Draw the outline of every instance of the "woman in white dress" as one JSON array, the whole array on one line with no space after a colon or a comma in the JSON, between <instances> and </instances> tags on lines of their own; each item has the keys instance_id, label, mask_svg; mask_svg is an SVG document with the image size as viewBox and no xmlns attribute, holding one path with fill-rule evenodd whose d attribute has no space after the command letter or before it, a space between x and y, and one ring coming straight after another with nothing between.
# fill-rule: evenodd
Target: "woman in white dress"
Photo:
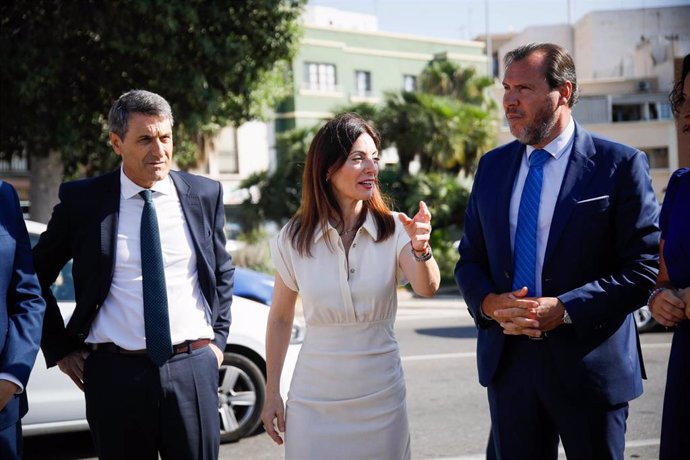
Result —
<instances>
[{"instance_id":1,"label":"woman in white dress","mask_svg":"<svg viewBox=\"0 0 690 460\"><path fill-rule=\"evenodd\" d=\"M274 295L268 321L266 401L262 418L267 433L278 444L285 442L286 460L410 459L410 440L405 401L405 386L398 346L393 328L397 307L396 287L409 281L417 294L431 297L439 287L440 275L429 245L431 215L423 201L413 219L390 211L379 190L377 181L380 139L375 130L356 114L344 114L326 123L315 136L308 153L304 173L301 207L271 243L272 257L277 270ZM306 325L306 333L293 376L286 408L280 395L279 380L291 333L297 294L301 295Z\"/></svg>"}]
</instances>

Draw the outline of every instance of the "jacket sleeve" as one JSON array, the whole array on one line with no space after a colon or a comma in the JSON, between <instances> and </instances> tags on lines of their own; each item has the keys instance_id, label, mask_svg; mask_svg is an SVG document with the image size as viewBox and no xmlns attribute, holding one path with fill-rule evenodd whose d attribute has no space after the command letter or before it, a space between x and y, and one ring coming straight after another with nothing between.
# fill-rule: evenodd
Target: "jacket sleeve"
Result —
<instances>
[{"instance_id":1,"label":"jacket sleeve","mask_svg":"<svg viewBox=\"0 0 690 460\"><path fill-rule=\"evenodd\" d=\"M225 215L223 203L223 193L221 184L218 182L218 188L214 218L213 239L213 245L216 263L214 270L216 290L216 294L218 299L218 307L213 319L213 327L215 335L214 342L221 351L225 349L231 321L231 311L234 268L231 258L225 247L226 243L225 230Z\"/></svg>"},{"instance_id":2,"label":"jacket sleeve","mask_svg":"<svg viewBox=\"0 0 690 460\"><path fill-rule=\"evenodd\" d=\"M59 196L59 202L54 209L46 230L40 237L39 241L33 250L34 263L44 299L46 303L46 311L43 326L43 334L41 345L48 368L56 365L58 360L80 346L76 341L68 336L58 303L51 291L51 287L59 275L61 270L72 257L69 251L71 245L69 235L69 221L66 200L65 183L60 187Z\"/></svg>"},{"instance_id":3,"label":"jacket sleeve","mask_svg":"<svg viewBox=\"0 0 690 460\"><path fill-rule=\"evenodd\" d=\"M7 333L0 357L0 372L10 374L26 386L39 348L45 303L40 294L40 287L32 263L30 242L16 193L8 184L0 183L3 190L0 205L9 217L12 231L10 235L15 241L14 256L2 261L3 264L11 264L10 279L7 285Z\"/></svg>"},{"instance_id":4,"label":"jacket sleeve","mask_svg":"<svg viewBox=\"0 0 690 460\"><path fill-rule=\"evenodd\" d=\"M485 158L481 159L479 164L465 214L465 232L458 248L459 258L455 268L455 280L467 304L469 311L478 327L485 328L492 325L493 321L485 318L481 311L481 303L488 294L497 291L496 287L490 277L489 262L483 228L478 209L481 190L483 183L483 170L485 166Z\"/></svg>"}]
</instances>

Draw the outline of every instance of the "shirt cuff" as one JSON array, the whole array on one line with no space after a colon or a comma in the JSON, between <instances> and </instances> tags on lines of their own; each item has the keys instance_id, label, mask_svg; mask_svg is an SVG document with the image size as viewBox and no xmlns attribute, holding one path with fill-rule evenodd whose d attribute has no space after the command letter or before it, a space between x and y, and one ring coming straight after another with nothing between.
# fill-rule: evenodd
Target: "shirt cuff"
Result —
<instances>
[{"instance_id":1,"label":"shirt cuff","mask_svg":"<svg viewBox=\"0 0 690 460\"><path fill-rule=\"evenodd\" d=\"M494 319L488 316L484 313L482 308L480 304L480 306L479 310L481 318L487 321L494 321Z\"/></svg>"},{"instance_id":2,"label":"shirt cuff","mask_svg":"<svg viewBox=\"0 0 690 460\"><path fill-rule=\"evenodd\" d=\"M11 374L7 373L0 373L0 380L6 380L11 382L17 385L18 389L15 394L19 394L23 393L24 389L23 385L22 384L16 377Z\"/></svg>"}]
</instances>

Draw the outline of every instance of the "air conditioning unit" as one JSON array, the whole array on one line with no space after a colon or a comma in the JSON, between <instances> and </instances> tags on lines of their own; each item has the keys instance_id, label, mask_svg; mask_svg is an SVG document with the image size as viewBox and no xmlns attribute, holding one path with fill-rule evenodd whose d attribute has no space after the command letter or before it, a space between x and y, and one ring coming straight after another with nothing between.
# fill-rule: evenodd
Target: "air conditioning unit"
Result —
<instances>
[{"instance_id":1,"label":"air conditioning unit","mask_svg":"<svg viewBox=\"0 0 690 460\"><path fill-rule=\"evenodd\" d=\"M650 82L646 80L642 80L637 82L637 91L640 92L646 92L650 90L651 86Z\"/></svg>"}]
</instances>

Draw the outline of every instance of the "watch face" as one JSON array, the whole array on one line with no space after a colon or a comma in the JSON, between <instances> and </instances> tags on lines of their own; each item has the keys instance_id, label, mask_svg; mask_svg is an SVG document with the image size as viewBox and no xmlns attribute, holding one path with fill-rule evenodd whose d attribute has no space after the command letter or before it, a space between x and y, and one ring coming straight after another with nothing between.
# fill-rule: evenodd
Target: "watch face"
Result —
<instances>
[{"instance_id":1,"label":"watch face","mask_svg":"<svg viewBox=\"0 0 690 460\"><path fill-rule=\"evenodd\" d=\"M565 311L563 318L563 323L566 324L572 324L572 321L567 311Z\"/></svg>"}]
</instances>

